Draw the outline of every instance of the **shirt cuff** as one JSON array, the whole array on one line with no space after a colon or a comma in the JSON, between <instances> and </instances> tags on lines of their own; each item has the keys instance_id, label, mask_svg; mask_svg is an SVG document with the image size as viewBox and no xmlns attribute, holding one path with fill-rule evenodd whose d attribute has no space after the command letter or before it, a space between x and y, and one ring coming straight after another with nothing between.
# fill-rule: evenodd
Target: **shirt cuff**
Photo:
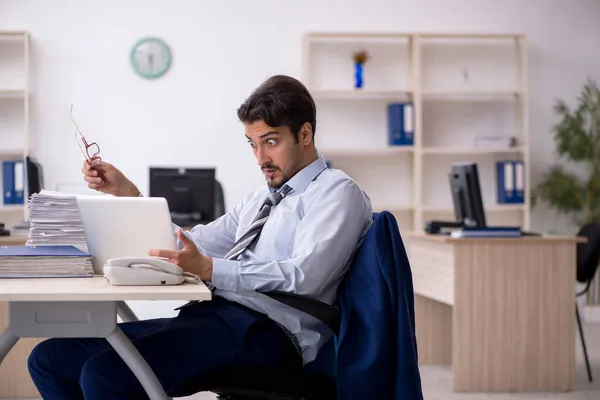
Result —
<instances>
[{"instance_id":1,"label":"shirt cuff","mask_svg":"<svg viewBox=\"0 0 600 400\"><path fill-rule=\"evenodd\" d=\"M216 288L225 290L234 291L237 289L238 277L239 262L234 260L230 260L218 258L213 258L212 262L213 264L213 272L211 282Z\"/></svg>"}]
</instances>

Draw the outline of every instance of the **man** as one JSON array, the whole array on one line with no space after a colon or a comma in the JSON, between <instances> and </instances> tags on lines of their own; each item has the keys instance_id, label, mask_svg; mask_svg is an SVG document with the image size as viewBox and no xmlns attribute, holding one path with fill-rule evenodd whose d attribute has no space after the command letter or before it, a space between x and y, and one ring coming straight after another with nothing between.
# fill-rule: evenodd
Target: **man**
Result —
<instances>
[{"instance_id":1,"label":"man","mask_svg":"<svg viewBox=\"0 0 600 400\"><path fill-rule=\"evenodd\" d=\"M267 365L298 368L314 359L319 349L331 336L326 327L314 318L263 295L258 291L279 290L311 297L332 304L335 300L337 287L358 245L370 226L372 210L369 199L354 181L341 171L327 168L324 159L318 156L314 141L316 114L314 101L304 86L297 80L286 76L273 76L256 89L238 110L238 117L244 126L246 138L268 183L249 195L231 211L210 224L197 226L185 234L177 228L178 250L155 249L149 255L165 257L185 270L198 275L215 288L213 301L193 303L182 308L176 317L119 324L154 371L167 393L197 379L205 372L222 366ZM127 399L146 398L142 386L104 339L61 339L45 340L32 351L28 364L32 379L45 400L72 399ZM140 191L115 167L105 162L94 166L84 161L84 178L90 188L117 196L140 196Z\"/></svg>"}]
</instances>

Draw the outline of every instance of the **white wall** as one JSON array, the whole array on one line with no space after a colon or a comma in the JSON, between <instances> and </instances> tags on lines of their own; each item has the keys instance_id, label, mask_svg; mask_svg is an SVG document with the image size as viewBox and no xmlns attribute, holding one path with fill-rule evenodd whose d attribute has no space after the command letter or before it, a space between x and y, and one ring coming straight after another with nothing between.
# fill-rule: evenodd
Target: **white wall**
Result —
<instances>
[{"instance_id":1,"label":"white wall","mask_svg":"<svg viewBox=\"0 0 600 400\"><path fill-rule=\"evenodd\" d=\"M0 30L28 30L32 36L32 119L33 153L44 166L46 187L53 190L60 184L81 182L81 155L76 145L68 116L70 103L75 103L76 117L89 139L99 141L104 159L117 165L147 194L149 165L217 166L219 179L224 183L228 209L263 181L236 117L236 109L253 88L269 75L280 73L299 77L301 61L301 36L305 31L324 30L366 31L521 32L528 36L530 51L532 170L535 184L544 165L552 161L552 104L555 98L574 99L588 73L600 79L600 59L598 55L600 2L593 0L476 0L396 0L314 0L292 1L270 0L187 1L129 0L56 0L52 1L0 0ZM138 39L148 35L160 36L171 45L174 58L171 71L159 81L148 81L138 78L129 65L129 50ZM561 228L565 219L554 219L554 212L535 211L533 229Z\"/></svg>"},{"instance_id":2,"label":"white wall","mask_svg":"<svg viewBox=\"0 0 600 400\"><path fill-rule=\"evenodd\" d=\"M32 118L33 152L44 165L47 187L54 190L57 184L81 182L80 169L82 158L75 144L68 115L69 105L74 102L77 118L90 139L99 141L105 159L119 166L147 194L149 165L215 165L225 186L228 208L264 181L243 136L243 130L235 115L236 108L256 85L268 76L277 73L300 76L300 35L309 30L524 32L530 41L531 124L534 182L544 164L552 160L551 108L554 98L574 99L586 74L600 75L598 51L600 3L594 0L462 1L321 0L287 1L266 0L240 1L58 0L50 1L0 0L0 30L29 30L32 36ZM159 35L171 45L174 55L172 69L162 80L148 81L138 78L130 68L128 54L135 41L146 35ZM540 219L553 214L535 212L532 226L542 229L553 225Z\"/></svg>"}]
</instances>

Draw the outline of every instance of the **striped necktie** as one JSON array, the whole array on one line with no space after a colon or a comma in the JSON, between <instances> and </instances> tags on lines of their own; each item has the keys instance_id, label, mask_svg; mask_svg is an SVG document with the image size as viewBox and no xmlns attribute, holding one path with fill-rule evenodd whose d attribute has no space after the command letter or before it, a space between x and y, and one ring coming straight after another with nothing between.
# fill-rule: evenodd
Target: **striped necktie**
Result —
<instances>
[{"instance_id":1,"label":"striped necktie","mask_svg":"<svg viewBox=\"0 0 600 400\"><path fill-rule=\"evenodd\" d=\"M292 188L285 184L279 191L270 194L264 202L250 225L246 231L236 242L231 250L226 254L225 259L234 260L248 248L255 243L270 213L271 209L275 206L288 194L292 191ZM196 300L193 300L183 305L174 309L179 310L188 306L200 302ZM212 291L216 290L215 289L211 281L206 281L207 287Z\"/></svg>"},{"instance_id":2,"label":"striped necktie","mask_svg":"<svg viewBox=\"0 0 600 400\"><path fill-rule=\"evenodd\" d=\"M276 206L284 197L292 191L291 187L285 184L280 190L269 195L262 205L254 219L246 231L237 241L225 257L225 259L234 260L248 248L255 244L270 214L272 208Z\"/></svg>"}]
</instances>

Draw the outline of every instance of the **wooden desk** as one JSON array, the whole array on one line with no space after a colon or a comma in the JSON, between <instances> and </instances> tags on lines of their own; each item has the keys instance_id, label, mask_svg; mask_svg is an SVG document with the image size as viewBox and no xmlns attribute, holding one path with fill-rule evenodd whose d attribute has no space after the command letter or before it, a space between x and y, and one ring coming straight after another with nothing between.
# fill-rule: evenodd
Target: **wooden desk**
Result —
<instances>
[{"instance_id":1,"label":"wooden desk","mask_svg":"<svg viewBox=\"0 0 600 400\"><path fill-rule=\"evenodd\" d=\"M40 396L30 379L26 364L27 358L31 351L42 339L28 338L19 341L13 348L0 365L0 398L7 398L11 399L22 398L33 398ZM25 245L28 236L14 236L0 236L0 246L16 246ZM0 332L5 328L8 317L8 303L4 302L0 302ZM11 382L6 385L5 382Z\"/></svg>"},{"instance_id":2,"label":"wooden desk","mask_svg":"<svg viewBox=\"0 0 600 400\"><path fill-rule=\"evenodd\" d=\"M411 263L415 295L416 330L420 364L450 364L453 372L453 389L458 392L489 391L567 391L573 389L575 356L575 307L576 243L586 241L582 238L550 237L455 239L446 236L428 235L416 233L402 233Z\"/></svg>"},{"instance_id":3,"label":"wooden desk","mask_svg":"<svg viewBox=\"0 0 600 400\"><path fill-rule=\"evenodd\" d=\"M14 236L10 235L12 236L0 236L0 246L18 246L25 245L26 242L28 238L27 236Z\"/></svg>"},{"instance_id":4,"label":"wooden desk","mask_svg":"<svg viewBox=\"0 0 600 400\"><path fill-rule=\"evenodd\" d=\"M31 350L39 340L22 347L14 346L2 363L4 352L11 348L16 340L23 337L36 338L69 336L74 328L83 337L105 337L127 362L132 362L141 367L148 364L131 350L131 343L116 325L116 309L122 310L120 303L129 300L211 300L211 291L203 284L186 284L171 286L111 286L103 276L89 278L8 279L0 279L0 301L9 302L8 307L12 312L0 321L0 361L3 367L0 371L0 398L25 398L40 397L27 372L26 360ZM141 375L149 381L153 379L154 373L146 371ZM154 390L152 398L167 399ZM44 323L38 323L38 318L43 319Z\"/></svg>"}]
</instances>

